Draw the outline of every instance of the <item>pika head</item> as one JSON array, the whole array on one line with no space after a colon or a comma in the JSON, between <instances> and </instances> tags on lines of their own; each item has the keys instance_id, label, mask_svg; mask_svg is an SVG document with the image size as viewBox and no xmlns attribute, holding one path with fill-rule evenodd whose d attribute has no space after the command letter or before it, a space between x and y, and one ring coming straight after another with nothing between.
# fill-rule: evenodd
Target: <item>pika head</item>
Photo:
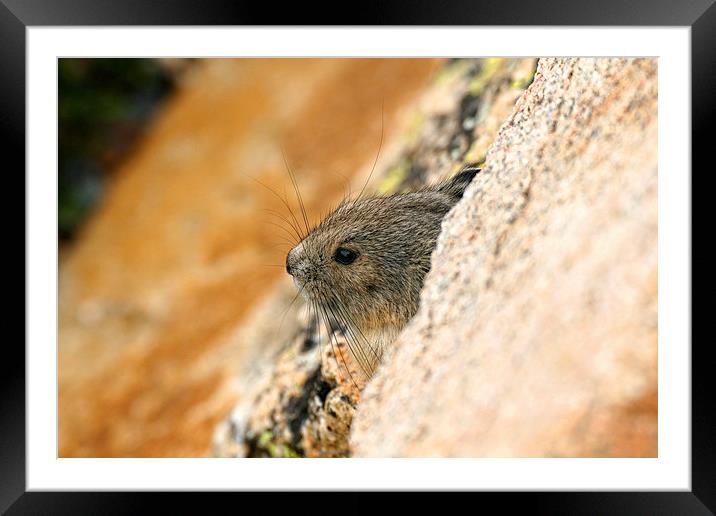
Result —
<instances>
[{"instance_id":1,"label":"pika head","mask_svg":"<svg viewBox=\"0 0 716 516\"><path fill-rule=\"evenodd\" d=\"M372 372L384 348L417 311L423 281L431 265L431 254L435 246L443 218L459 199L479 169L469 166L447 181L412 192L376 197L346 200L309 232L286 256L286 269L302 294L329 327L338 325L352 345L364 369Z\"/></svg>"}]
</instances>

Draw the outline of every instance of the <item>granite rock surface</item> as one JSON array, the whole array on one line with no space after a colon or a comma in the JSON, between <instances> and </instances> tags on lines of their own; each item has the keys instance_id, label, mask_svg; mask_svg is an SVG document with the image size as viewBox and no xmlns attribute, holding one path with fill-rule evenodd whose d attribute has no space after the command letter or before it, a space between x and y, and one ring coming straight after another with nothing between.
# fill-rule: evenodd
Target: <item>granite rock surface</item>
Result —
<instances>
[{"instance_id":1,"label":"granite rock surface","mask_svg":"<svg viewBox=\"0 0 716 516\"><path fill-rule=\"evenodd\" d=\"M652 59L540 59L534 81L521 98L488 150L484 168L467 190L463 199L446 217L421 298L421 307L363 393L352 424L351 449L354 456L585 457L652 457L657 455L657 61Z\"/></svg>"}]
</instances>

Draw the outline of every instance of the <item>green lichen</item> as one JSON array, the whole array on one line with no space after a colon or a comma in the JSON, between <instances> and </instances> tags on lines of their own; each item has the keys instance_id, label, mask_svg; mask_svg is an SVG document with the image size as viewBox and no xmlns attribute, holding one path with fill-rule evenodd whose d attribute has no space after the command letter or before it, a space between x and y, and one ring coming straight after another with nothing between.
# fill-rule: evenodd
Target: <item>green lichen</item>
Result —
<instances>
[{"instance_id":1,"label":"green lichen","mask_svg":"<svg viewBox=\"0 0 716 516\"><path fill-rule=\"evenodd\" d=\"M463 74L470 64L465 60L460 59L449 63L441 68L437 73L434 80L436 85L444 84L457 77Z\"/></svg>"},{"instance_id":2,"label":"green lichen","mask_svg":"<svg viewBox=\"0 0 716 516\"><path fill-rule=\"evenodd\" d=\"M510 85L511 89L525 89L533 82L535 74L535 70L533 68L528 75L521 77L516 77Z\"/></svg>"},{"instance_id":3,"label":"green lichen","mask_svg":"<svg viewBox=\"0 0 716 516\"><path fill-rule=\"evenodd\" d=\"M385 177L379 185L377 189L379 194L384 195L394 193L406 177L410 168L410 161L406 158L402 158L399 163L388 171Z\"/></svg>"},{"instance_id":4,"label":"green lichen","mask_svg":"<svg viewBox=\"0 0 716 516\"><path fill-rule=\"evenodd\" d=\"M270 430L266 430L258 437L257 446L265 451L273 458L301 458L301 455L289 446L283 443L275 443L273 440L273 435Z\"/></svg>"},{"instance_id":5,"label":"green lichen","mask_svg":"<svg viewBox=\"0 0 716 516\"><path fill-rule=\"evenodd\" d=\"M417 111L412 115L405 133L405 146L412 146L418 140L420 136L426 120L425 114L419 111Z\"/></svg>"},{"instance_id":6,"label":"green lichen","mask_svg":"<svg viewBox=\"0 0 716 516\"><path fill-rule=\"evenodd\" d=\"M258 446L262 448L266 448L267 445L271 443L273 436L272 432L269 430L265 430L259 437L257 442Z\"/></svg>"},{"instance_id":7,"label":"green lichen","mask_svg":"<svg viewBox=\"0 0 716 516\"><path fill-rule=\"evenodd\" d=\"M472 145L464 155L464 161L467 162L476 164L477 167L485 163L486 157L485 152L478 152L476 145Z\"/></svg>"},{"instance_id":8,"label":"green lichen","mask_svg":"<svg viewBox=\"0 0 716 516\"><path fill-rule=\"evenodd\" d=\"M476 96L480 95L493 76L501 67L505 60L505 58L486 58L483 62L479 73L471 81L468 88L470 94Z\"/></svg>"},{"instance_id":9,"label":"green lichen","mask_svg":"<svg viewBox=\"0 0 716 516\"><path fill-rule=\"evenodd\" d=\"M283 456L287 458L302 458L302 456L297 452L287 445L283 445L283 451L284 455Z\"/></svg>"}]
</instances>

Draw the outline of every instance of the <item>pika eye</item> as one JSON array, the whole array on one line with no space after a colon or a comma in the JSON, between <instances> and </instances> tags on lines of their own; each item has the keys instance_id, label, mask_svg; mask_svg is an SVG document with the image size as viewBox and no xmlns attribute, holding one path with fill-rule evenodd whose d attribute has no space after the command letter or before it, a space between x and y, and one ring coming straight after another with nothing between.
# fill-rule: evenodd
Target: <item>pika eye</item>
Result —
<instances>
[{"instance_id":1,"label":"pika eye","mask_svg":"<svg viewBox=\"0 0 716 516\"><path fill-rule=\"evenodd\" d=\"M335 261L343 265L348 265L354 262L358 258L358 253L347 248L339 247L336 251L334 258Z\"/></svg>"}]
</instances>

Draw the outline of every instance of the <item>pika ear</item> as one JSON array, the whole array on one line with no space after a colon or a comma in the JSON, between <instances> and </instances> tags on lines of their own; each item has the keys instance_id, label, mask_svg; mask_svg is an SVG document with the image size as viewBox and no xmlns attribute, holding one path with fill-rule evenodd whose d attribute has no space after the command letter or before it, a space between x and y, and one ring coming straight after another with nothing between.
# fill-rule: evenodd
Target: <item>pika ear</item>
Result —
<instances>
[{"instance_id":1,"label":"pika ear","mask_svg":"<svg viewBox=\"0 0 716 516\"><path fill-rule=\"evenodd\" d=\"M438 186L437 190L457 199L462 198L464 192L475 176L481 169L476 167L474 164L467 164L454 176Z\"/></svg>"}]
</instances>

